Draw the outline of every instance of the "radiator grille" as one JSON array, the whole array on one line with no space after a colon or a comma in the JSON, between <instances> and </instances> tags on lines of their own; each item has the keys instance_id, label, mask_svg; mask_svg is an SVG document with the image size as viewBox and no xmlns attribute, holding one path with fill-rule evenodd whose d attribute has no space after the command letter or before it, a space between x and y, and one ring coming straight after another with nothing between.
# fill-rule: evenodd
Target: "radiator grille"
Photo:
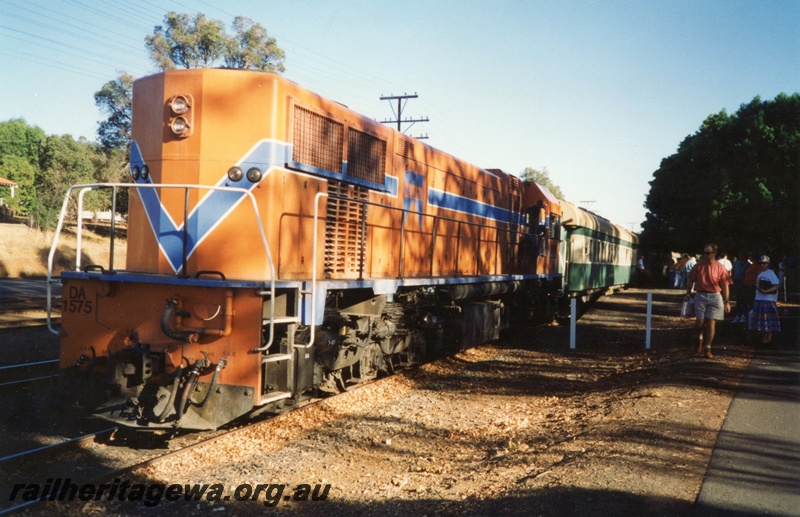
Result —
<instances>
[{"instance_id":1,"label":"radiator grille","mask_svg":"<svg viewBox=\"0 0 800 517\"><path fill-rule=\"evenodd\" d=\"M348 132L347 175L359 179L382 185L385 183L385 170L386 142L363 132L350 128Z\"/></svg>"},{"instance_id":2,"label":"radiator grille","mask_svg":"<svg viewBox=\"0 0 800 517\"><path fill-rule=\"evenodd\" d=\"M364 238L363 231L366 226L367 208L365 204L332 196L339 196L347 198L364 200L368 200L368 192L366 188L355 186L349 186L337 181L330 181L328 188L329 196L327 201L325 253L324 270L326 277L333 278L360 276L362 269L361 265L364 259Z\"/></svg>"},{"instance_id":3,"label":"radiator grille","mask_svg":"<svg viewBox=\"0 0 800 517\"><path fill-rule=\"evenodd\" d=\"M344 125L299 106L294 107L294 125L293 140L294 144L293 159L296 162L338 173L342 172L344 132Z\"/></svg>"}]
</instances>

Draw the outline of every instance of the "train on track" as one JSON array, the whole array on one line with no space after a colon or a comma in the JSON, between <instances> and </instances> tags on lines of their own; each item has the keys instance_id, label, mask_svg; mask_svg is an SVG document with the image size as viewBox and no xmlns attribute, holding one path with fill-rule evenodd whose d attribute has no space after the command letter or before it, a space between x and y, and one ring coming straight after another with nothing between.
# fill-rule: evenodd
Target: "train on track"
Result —
<instances>
[{"instance_id":1,"label":"train on track","mask_svg":"<svg viewBox=\"0 0 800 517\"><path fill-rule=\"evenodd\" d=\"M126 266L115 269L113 220L108 264L81 264L81 249L74 271L61 272L60 364L64 393L83 397L100 417L137 429L212 429L256 410L277 411L311 395L340 392L357 383L437 355L498 339L503 330L533 316L564 316L564 301L630 283L635 263L638 236L598 216L554 197L546 188L498 170L478 168L272 74L243 70L198 69L166 71L134 82L130 183L78 185L68 189L49 259L51 285L53 258L68 213L81 213L84 193L107 190L114 204L124 188L129 193Z\"/></svg>"}]
</instances>

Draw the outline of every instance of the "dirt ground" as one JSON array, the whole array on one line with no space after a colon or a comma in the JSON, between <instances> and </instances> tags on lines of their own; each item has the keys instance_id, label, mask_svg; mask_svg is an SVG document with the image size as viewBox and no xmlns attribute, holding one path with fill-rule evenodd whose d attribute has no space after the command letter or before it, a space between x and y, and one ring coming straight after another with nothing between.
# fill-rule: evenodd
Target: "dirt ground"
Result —
<instances>
[{"instance_id":1,"label":"dirt ground","mask_svg":"<svg viewBox=\"0 0 800 517\"><path fill-rule=\"evenodd\" d=\"M478 347L290 413L130 474L129 481L147 486L195 483L224 486L224 496L205 496L198 501L168 500L155 489L150 509L141 501L92 501L80 503L50 503L36 510L61 514L139 515L145 508L149 514L251 515L255 514L352 515L691 515L717 436L731 400L754 351L756 341L742 328L726 322L719 327L713 360L695 356L690 334L693 321L679 319L680 292L664 290L654 292L651 350L645 350L646 292L633 290L602 298L577 324L577 347L569 350L569 327L549 326L523 330L494 344ZM326 500L303 500L302 485L308 485ZM256 495L256 484L271 485Z\"/></svg>"}]
</instances>

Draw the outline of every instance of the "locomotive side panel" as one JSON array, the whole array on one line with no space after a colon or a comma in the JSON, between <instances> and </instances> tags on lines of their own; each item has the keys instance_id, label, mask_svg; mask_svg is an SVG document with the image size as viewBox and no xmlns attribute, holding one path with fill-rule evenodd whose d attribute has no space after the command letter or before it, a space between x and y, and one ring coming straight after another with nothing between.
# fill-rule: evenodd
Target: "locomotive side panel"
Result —
<instances>
[{"instance_id":1,"label":"locomotive side panel","mask_svg":"<svg viewBox=\"0 0 800 517\"><path fill-rule=\"evenodd\" d=\"M355 279L362 277L423 277L440 274L477 275L508 274L513 265L507 243L519 217L511 206L502 173L487 172L415 142L416 150L403 149L399 160L393 131L273 75L242 72L206 70L163 74L137 82L136 96L158 107L137 105L135 138L141 157L141 165L149 167L150 183L184 183L246 188L256 197L269 248L276 251L279 279L310 278L315 262L319 278ZM182 270L184 257L188 271L213 270L238 279L264 278L264 257L254 244L261 241L248 200L244 195L191 189L188 196L180 189L163 189L141 202L132 202L131 224L154 227L158 242L147 234L131 247L131 269L164 273ZM172 135L172 100L179 95L191 100L189 136ZM236 165L244 176L256 169L257 179L230 180L225 173ZM313 258L314 208L319 212L317 260ZM543 271L547 265L537 260L526 272ZM380 198L392 208L362 204L361 199L375 203ZM330 194L316 202L316 193ZM160 147L153 134L162 134Z\"/></svg>"},{"instance_id":2,"label":"locomotive side panel","mask_svg":"<svg viewBox=\"0 0 800 517\"><path fill-rule=\"evenodd\" d=\"M313 237L313 200L317 193L324 190L327 186L325 182L313 177L289 172L283 170L277 175L281 178L273 183L270 190L276 195L272 196L274 202L280 209L278 232L279 247L277 269L279 279L308 278L311 274L313 246L311 244ZM323 255L318 255L318 261L322 261Z\"/></svg>"}]
</instances>

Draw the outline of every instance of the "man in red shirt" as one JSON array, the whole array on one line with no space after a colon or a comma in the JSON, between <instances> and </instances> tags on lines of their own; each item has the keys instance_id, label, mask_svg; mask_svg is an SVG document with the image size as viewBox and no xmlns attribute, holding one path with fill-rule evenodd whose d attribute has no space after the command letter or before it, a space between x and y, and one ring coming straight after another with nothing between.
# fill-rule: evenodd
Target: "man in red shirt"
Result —
<instances>
[{"instance_id":1,"label":"man in red shirt","mask_svg":"<svg viewBox=\"0 0 800 517\"><path fill-rule=\"evenodd\" d=\"M704 352L706 357L712 358L711 346L715 333L715 325L717 320L724 320L725 314L730 311L729 287L732 283L730 275L722 264L716 260L716 253L718 248L716 244L705 244L703 251L703 257L690 272L687 283L685 299L689 299L694 285L696 291L695 298L695 309L697 337L697 347L696 352L699 354Z\"/></svg>"}]
</instances>

